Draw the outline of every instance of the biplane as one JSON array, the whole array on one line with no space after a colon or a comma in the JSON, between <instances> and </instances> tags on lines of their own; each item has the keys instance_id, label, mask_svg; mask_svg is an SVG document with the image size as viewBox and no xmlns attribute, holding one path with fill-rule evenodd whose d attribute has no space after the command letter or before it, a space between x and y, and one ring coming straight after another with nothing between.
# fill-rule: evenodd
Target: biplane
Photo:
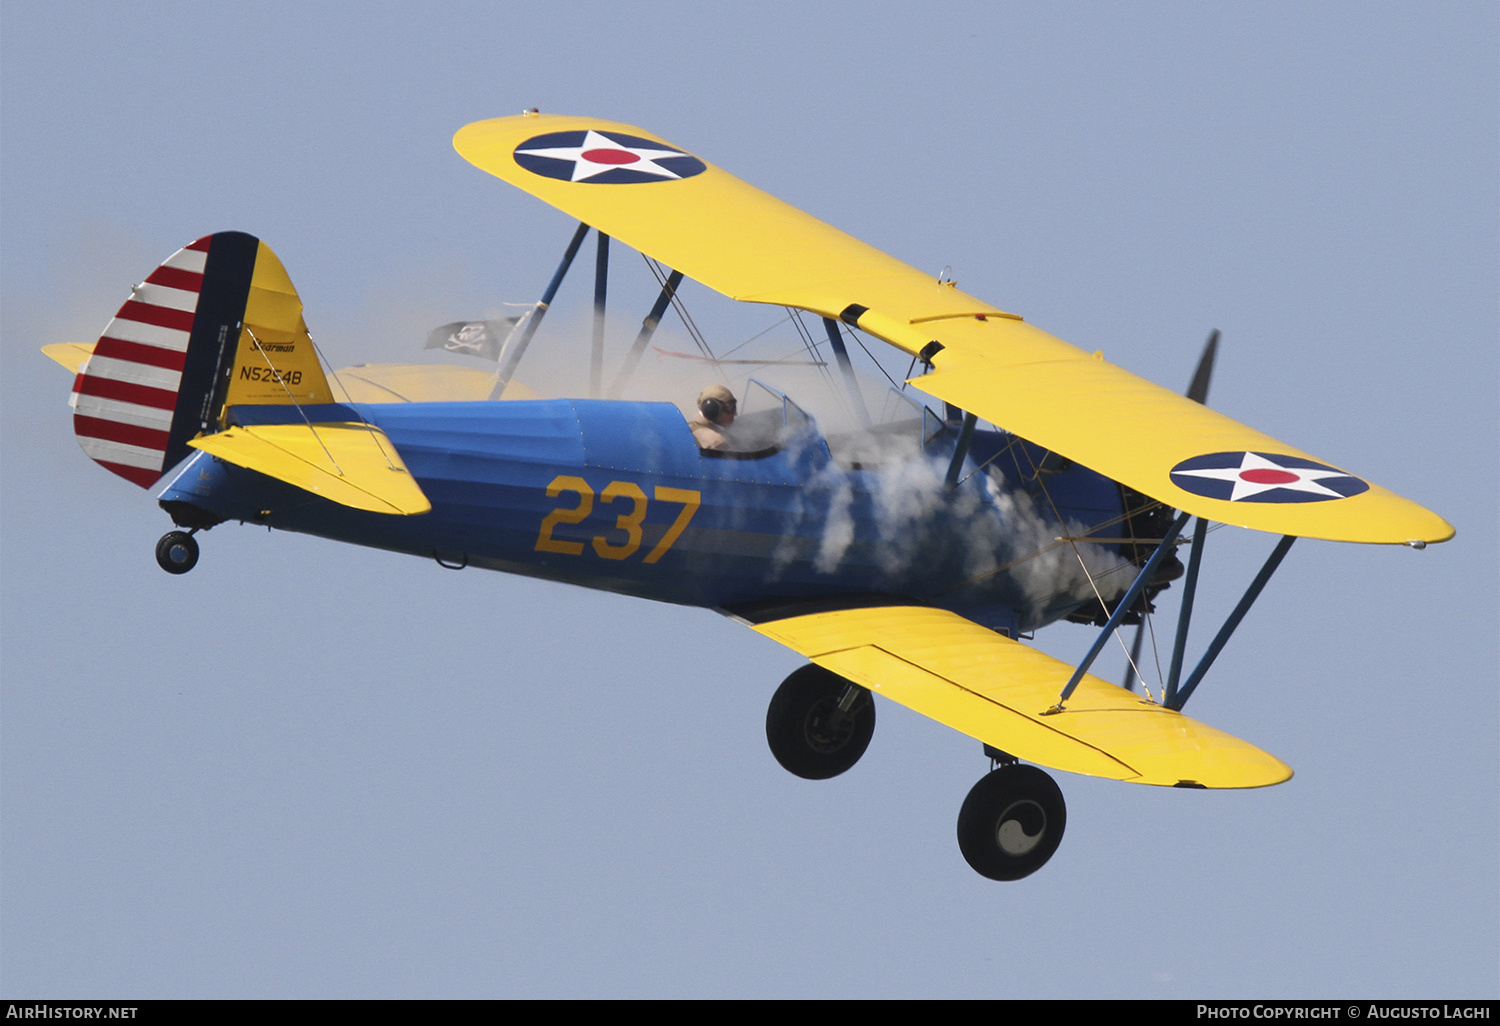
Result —
<instances>
[{"instance_id":1,"label":"biplane","mask_svg":"<svg viewBox=\"0 0 1500 1026\"><path fill-rule=\"evenodd\" d=\"M183 574L199 560L198 533L234 521L714 610L807 658L776 690L767 714L767 741L780 764L799 777L825 780L853 767L872 739L878 694L978 739L991 763L958 814L959 850L974 869L993 880L1019 879L1042 867L1062 841L1067 810L1049 768L1169 788L1256 788L1288 780L1293 770L1268 752L1183 715L1183 708L1297 537L1420 547L1452 537L1450 524L1411 501L1222 415L1205 405L1213 341L1186 396L1148 382L772 197L678 146L633 125L532 112L466 125L453 140L464 159L580 221L542 298L521 317L494 324L493 370L366 372L359 388L324 370L287 272L264 241L237 231L204 236L171 255L136 287L94 345L48 346L48 353L74 370L74 429L84 451L105 468L157 495L175 525L155 548L162 568ZM588 396L550 398L525 391L514 372L590 229L597 235L595 303L603 307L609 239L639 251L661 266L660 291L623 363L629 374L686 278L739 302L782 307L820 322L854 426L828 431L795 395L758 379L741 384L732 419L716 406L699 412L723 428L723 446L703 446L677 405L608 397L596 348ZM1193 669L1184 657L1206 532L1212 522L1278 535L1270 555ZM1183 590L1168 671L1158 693L1110 683L1089 672L1104 645L1174 583ZM900 352L911 368L877 414L850 365L848 341L867 336ZM1098 639L1077 667L1024 644L1036 629L1063 619L1098 624Z\"/></svg>"}]
</instances>

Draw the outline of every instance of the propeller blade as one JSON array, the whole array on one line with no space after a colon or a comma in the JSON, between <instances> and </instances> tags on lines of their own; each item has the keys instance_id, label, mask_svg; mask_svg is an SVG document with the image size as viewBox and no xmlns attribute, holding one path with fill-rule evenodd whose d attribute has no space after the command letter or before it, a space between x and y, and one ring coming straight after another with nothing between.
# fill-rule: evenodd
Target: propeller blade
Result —
<instances>
[{"instance_id":1,"label":"propeller blade","mask_svg":"<svg viewBox=\"0 0 1500 1026\"><path fill-rule=\"evenodd\" d=\"M1206 343L1191 382L1186 392L1186 397L1201 404L1206 404L1207 395L1220 334L1216 328L1211 333Z\"/></svg>"}]
</instances>

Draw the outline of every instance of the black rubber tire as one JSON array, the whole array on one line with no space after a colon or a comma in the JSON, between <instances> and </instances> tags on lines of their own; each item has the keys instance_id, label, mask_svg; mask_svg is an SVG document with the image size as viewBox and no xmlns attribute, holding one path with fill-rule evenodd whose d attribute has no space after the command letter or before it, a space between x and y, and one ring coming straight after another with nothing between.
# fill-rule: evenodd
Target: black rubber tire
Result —
<instances>
[{"instance_id":1,"label":"black rubber tire","mask_svg":"<svg viewBox=\"0 0 1500 1026\"><path fill-rule=\"evenodd\" d=\"M798 777L815 780L828 779L845 772L857 762L869 745L875 726L875 705L869 692L862 687L849 712L840 714L836 706L849 681L819 666L809 665L794 672L779 686L769 706L766 725L767 740L774 757L787 770Z\"/></svg>"},{"instance_id":2,"label":"black rubber tire","mask_svg":"<svg viewBox=\"0 0 1500 1026\"><path fill-rule=\"evenodd\" d=\"M183 574L193 569L199 559L199 545L190 533L179 531L172 531L164 535L157 543L155 553L158 564L166 571L173 574Z\"/></svg>"},{"instance_id":3,"label":"black rubber tire","mask_svg":"<svg viewBox=\"0 0 1500 1026\"><path fill-rule=\"evenodd\" d=\"M957 830L959 846L967 863L977 872L989 879L1007 881L1020 879L1040 869L1058 849L1066 826L1066 808L1060 788L1047 773L1031 765L1014 764L1000 767L981 779L971 790L961 808Z\"/></svg>"}]
</instances>

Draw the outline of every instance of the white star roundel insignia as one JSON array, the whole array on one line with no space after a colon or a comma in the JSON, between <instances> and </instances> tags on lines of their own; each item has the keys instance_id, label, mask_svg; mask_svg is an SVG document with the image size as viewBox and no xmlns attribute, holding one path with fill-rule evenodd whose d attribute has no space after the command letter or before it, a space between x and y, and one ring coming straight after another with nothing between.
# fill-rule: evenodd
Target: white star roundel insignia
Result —
<instances>
[{"instance_id":1,"label":"white star roundel insignia","mask_svg":"<svg viewBox=\"0 0 1500 1026\"><path fill-rule=\"evenodd\" d=\"M1369 485L1361 479L1315 461L1299 457L1251 452L1224 452L1194 457L1177 464L1170 472L1173 483L1192 494L1235 502L1299 503L1323 501L1353 496L1368 490Z\"/></svg>"},{"instance_id":2,"label":"white star roundel insignia","mask_svg":"<svg viewBox=\"0 0 1500 1026\"><path fill-rule=\"evenodd\" d=\"M527 140L515 148L514 158L520 166L537 175L573 182L597 184L623 184L689 178L706 170L706 165L693 155L650 140L615 132L575 131L542 134Z\"/></svg>"}]
</instances>

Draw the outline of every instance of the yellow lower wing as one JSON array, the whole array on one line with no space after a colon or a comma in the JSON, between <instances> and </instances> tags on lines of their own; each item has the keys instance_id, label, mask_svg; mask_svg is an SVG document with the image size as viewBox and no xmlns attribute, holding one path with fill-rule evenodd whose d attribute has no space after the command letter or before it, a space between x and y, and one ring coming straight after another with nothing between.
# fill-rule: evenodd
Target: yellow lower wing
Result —
<instances>
[{"instance_id":1,"label":"yellow lower wing","mask_svg":"<svg viewBox=\"0 0 1500 1026\"><path fill-rule=\"evenodd\" d=\"M1283 782L1292 776L1291 768L1259 748L1087 674L1061 712L1047 715L1073 671L1068 665L950 612L923 607L894 606L817 613L761 623L753 628L826 668L875 692L1017 757L1061 770L1139 783L1224 788L1260 787Z\"/></svg>"},{"instance_id":2,"label":"yellow lower wing","mask_svg":"<svg viewBox=\"0 0 1500 1026\"><path fill-rule=\"evenodd\" d=\"M354 508L388 514L410 515L428 512L432 507L388 438L376 427L355 423L294 424L233 427L221 433L197 438L188 444L238 466L262 473L337 503Z\"/></svg>"}]
</instances>

